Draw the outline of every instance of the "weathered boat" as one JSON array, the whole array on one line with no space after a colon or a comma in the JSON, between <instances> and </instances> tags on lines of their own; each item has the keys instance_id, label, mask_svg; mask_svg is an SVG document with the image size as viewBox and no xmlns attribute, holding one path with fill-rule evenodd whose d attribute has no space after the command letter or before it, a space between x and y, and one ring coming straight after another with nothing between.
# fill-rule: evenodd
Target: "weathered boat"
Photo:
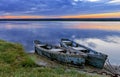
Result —
<instances>
[{"instance_id":1,"label":"weathered boat","mask_svg":"<svg viewBox=\"0 0 120 77\"><path fill-rule=\"evenodd\" d=\"M96 51L89 48L83 45L77 43L71 40L67 39L61 39L60 45L62 46L60 47L63 47L67 49L71 49L75 51L80 52L86 53L88 57L86 59L86 64L88 64L98 68L103 68L105 62L107 58L107 55Z\"/></svg>"},{"instance_id":2,"label":"weathered boat","mask_svg":"<svg viewBox=\"0 0 120 77\"><path fill-rule=\"evenodd\" d=\"M35 52L40 55L46 57L47 57L52 60L56 60L60 62L74 64L74 65L83 66L85 64L85 60L86 54L82 53L81 53L76 52L75 54L75 51L72 53L73 52L69 53L70 51L58 46L54 46L49 44L41 43L40 41L36 40L34 42Z\"/></svg>"}]
</instances>

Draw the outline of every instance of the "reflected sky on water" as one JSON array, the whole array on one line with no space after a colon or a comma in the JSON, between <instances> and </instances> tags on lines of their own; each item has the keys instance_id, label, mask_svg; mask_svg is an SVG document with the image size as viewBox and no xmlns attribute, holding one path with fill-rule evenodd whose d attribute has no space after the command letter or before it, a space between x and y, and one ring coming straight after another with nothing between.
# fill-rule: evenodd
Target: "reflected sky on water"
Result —
<instances>
[{"instance_id":1,"label":"reflected sky on water","mask_svg":"<svg viewBox=\"0 0 120 77\"><path fill-rule=\"evenodd\" d=\"M112 62L116 64L120 64L120 56L119 58L120 52L120 22L59 22L61 21L55 22L39 22L35 21L31 22L17 22L13 21L11 22L0 22L0 39L2 39L13 42L17 42L23 44L25 48L26 51L29 52L33 50L33 40L38 39L41 41L46 42L52 44L59 44L61 38L68 38L74 40L79 43L89 47L93 49L94 50L108 54Z\"/></svg>"}]
</instances>

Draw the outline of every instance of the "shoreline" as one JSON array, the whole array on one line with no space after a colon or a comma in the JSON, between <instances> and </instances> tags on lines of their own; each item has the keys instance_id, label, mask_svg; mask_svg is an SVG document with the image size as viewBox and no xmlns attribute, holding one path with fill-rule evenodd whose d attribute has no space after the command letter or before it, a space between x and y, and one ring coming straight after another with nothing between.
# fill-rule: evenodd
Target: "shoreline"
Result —
<instances>
[{"instance_id":1,"label":"shoreline","mask_svg":"<svg viewBox=\"0 0 120 77\"><path fill-rule=\"evenodd\" d=\"M101 74L106 74L106 76L110 76L114 74L110 73L110 72L105 70L105 68L101 69L90 66L89 65L85 65L84 68L80 68L79 66L75 66L70 64L64 64L57 61L51 61L51 60L49 60L48 58L35 54L34 52L33 54L29 54L31 56L35 58L35 62L38 66L43 66L43 67L51 67L52 68L58 67L61 66L67 68L68 70L69 68L74 68L76 70L81 72L82 71L82 72L91 73L91 74L98 74L98 75L101 75ZM112 65L113 68L116 68L117 66ZM120 70L119 70L120 71ZM119 73L120 73L120 72Z\"/></svg>"},{"instance_id":2,"label":"shoreline","mask_svg":"<svg viewBox=\"0 0 120 77\"><path fill-rule=\"evenodd\" d=\"M26 52L25 54L25 50L24 50L22 45L17 43L13 43L7 42L3 40L0 40L0 65L3 67L0 67L0 77L9 77L7 76L16 77L34 77L38 76L45 77L76 77L74 76L79 77L101 77L101 76L102 75L95 74L91 74L93 75L86 73L84 73L80 71L81 72L76 71L75 69L70 67L69 71L68 69L67 71L66 66L62 67L63 66L59 66L54 68L45 66L46 67L36 65L35 61L35 57L34 56L30 57ZM103 76L103 74L102 77L105 77L107 76Z\"/></svg>"}]
</instances>

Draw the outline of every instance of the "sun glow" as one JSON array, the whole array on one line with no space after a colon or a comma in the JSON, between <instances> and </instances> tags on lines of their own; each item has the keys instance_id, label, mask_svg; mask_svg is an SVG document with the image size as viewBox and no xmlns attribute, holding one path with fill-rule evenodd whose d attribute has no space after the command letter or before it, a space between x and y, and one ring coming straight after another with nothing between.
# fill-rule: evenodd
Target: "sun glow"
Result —
<instances>
[{"instance_id":1,"label":"sun glow","mask_svg":"<svg viewBox=\"0 0 120 77\"><path fill-rule=\"evenodd\" d=\"M20 16L8 15L0 16L0 19L23 19L36 18L120 18L120 12L116 12L112 13L106 13L96 14L92 14L78 15L71 15L57 16L36 16L38 15L34 16L32 15L30 16Z\"/></svg>"},{"instance_id":2,"label":"sun glow","mask_svg":"<svg viewBox=\"0 0 120 77\"><path fill-rule=\"evenodd\" d=\"M93 14L81 15L74 15L62 16L59 18L120 18L120 12L117 12L113 13L105 13L97 14Z\"/></svg>"}]
</instances>

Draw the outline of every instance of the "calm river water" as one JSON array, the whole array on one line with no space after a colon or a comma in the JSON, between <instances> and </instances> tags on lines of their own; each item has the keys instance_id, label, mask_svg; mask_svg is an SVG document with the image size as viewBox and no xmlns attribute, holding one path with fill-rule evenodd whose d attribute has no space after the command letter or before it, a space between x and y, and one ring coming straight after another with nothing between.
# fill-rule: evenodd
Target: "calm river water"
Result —
<instances>
[{"instance_id":1,"label":"calm river water","mask_svg":"<svg viewBox=\"0 0 120 77\"><path fill-rule=\"evenodd\" d=\"M110 61L115 64L120 64L120 22L63 22L59 21L55 22L45 22L47 21L42 22L34 21L30 22L22 21L12 21L10 22L0 22L0 39L3 39L11 42L15 42L23 44L26 51L31 53L34 50L33 45L33 40L37 39L44 42L55 44L59 44L61 38L68 38L73 40L79 43L89 47L99 52L102 52L109 55Z\"/></svg>"}]
</instances>

